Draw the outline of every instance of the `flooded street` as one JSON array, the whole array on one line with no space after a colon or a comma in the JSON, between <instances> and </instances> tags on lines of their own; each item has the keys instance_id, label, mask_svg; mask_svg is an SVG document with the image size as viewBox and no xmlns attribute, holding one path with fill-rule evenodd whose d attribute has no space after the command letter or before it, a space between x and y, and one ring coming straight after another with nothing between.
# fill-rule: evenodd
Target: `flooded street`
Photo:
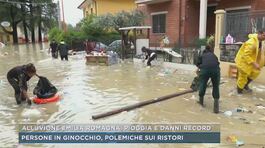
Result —
<instances>
[{"instance_id":1,"label":"flooded street","mask_svg":"<svg viewBox=\"0 0 265 148\"><path fill-rule=\"evenodd\" d=\"M187 147L235 147L235 143L230 142L226 140L227 136L234 135L239 139L244 141L246 147L260 147L265 146L265 121L261 120L265 118L265 101L265 86L256 82L252 84L253 94L245 94L240 96L236 94L235 85L235 79L222 79L221 81L225 83L220 86L221 93L220 106L221 111L229 111L241 107L245 108L252 111L251 113L245 112L237 112L228 117L222 113L217 115L213 113L213 100L211 96L211 89L208 89L205 99L205 108L200 107L196 102L197 98L197 93L188 94L165 101L140 108L98 120L92 120L91 116L142 101L182 91L188 89L195 74L193 71L187 71L171 69L160 66L155 66L148 70L142 63L135 64L131 61L127 61L111 66L94 66L85 64L84 55L78 55L70 56L68 62L57 59L52 59L46 50L49 46L46 44L41 45L30 45L8 46L0 50L0 92L1 96L0 109L0 147L14 147L18 146L18 124L29 123L74 124L99 123L143 123L147 124L152 123L177 123L181 122L200 123L221 123L221 144L199 144L195 146L191 144L180 145L166 144L122 144L114 145L97 144L98 147ZM6 78L6 74L8 70L15 66L30 63L34 63L37 69L39 75L47 77L59 90L62 98L59 102L42 105L33 105L29 107L25 104L18 106L15 101L13 89L9 84ZM29 146L36 147L72 147L72 145L48 144L36 144L34 145L19 145L19 147L25 147ZM32 78L29 82L29 93L32 98L33 96L32 92L37 83L38 78ZM83 147L93 147L96 145L89 144ZM77 147L82 147L80 143Z\"/></svg>"}]
</instances>

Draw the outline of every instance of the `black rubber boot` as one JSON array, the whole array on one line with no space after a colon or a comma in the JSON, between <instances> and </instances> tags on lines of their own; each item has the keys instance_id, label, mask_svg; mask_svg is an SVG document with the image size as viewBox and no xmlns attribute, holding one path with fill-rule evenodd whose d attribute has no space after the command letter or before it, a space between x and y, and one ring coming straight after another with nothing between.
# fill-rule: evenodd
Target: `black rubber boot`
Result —
<instances>
[{"instance_id":1,"label":"black rubber boot","mask_svg":"<svg viewBox=\"0 0 265 148\"><path fill-rule=\"evenodd\" d=\"M199 97L199 99L198 103L202 106L204 107L204 98L203 97Z\"/></svg>"},{"instance_id":2,"label":"black rubber boot","mask_svg":"<svg viewBox=\"0 0 265 148\"><path fill-rule=\"evenodd\" d=\"M215 114L219 113L219 99L214 99L214 110L213 108L214 112L215 113L217 113Z\"/></svg>"},{"instance_id":3,"label":"black rubber boot","mask_svg":"<svg viewBox=\"0 0 265 148\"><path fill-rule=\"evenodd\" d=\"M237 86L237 93L239 94L243 94L243 89L242 89Z\"/></svg>"},{"instance_id":4,"label":"black rubber boot","mask_svg":"<svg viewBox=\"0 0 265 148\"><path fill-rule=\"evenodd\" d=\"M249 85L249 82L250 84L253 80L248 78L248 81L244 88L247 92L251 93L252 92L252 88L251 90L248 85Z\"/></svg>"},{"instance_id":5,"label":"black rubber boot","mask_svg":"<svg viewBox=\"0 0 265 148\"><path fill-rule=\"evenodd\" d=\"M15 98L18 105L21 104L22 101L21 98L20 94L15 94Z\"/></svg>"},{"instance_id":6,"label":"black rubber boot","mask_svg":"<svg viewBox=\"0 0 265 148\"><path fill-rule=\"evenodd\" d=\"M21 102L26 101L26 99L22 94L21 97L21 101L23 101Z\"/></svg>"}]
</instances>

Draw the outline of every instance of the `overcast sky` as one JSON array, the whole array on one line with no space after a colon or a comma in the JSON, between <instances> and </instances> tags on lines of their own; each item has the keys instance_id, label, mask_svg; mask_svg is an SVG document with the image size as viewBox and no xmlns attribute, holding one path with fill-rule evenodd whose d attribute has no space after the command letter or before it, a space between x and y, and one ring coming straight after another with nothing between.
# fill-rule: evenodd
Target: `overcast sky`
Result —
<instances>
[{"instance_id":1,"label":"overcast sky","mask_svg":"<svg viewBox=\"0 0 265 148\"><path fill-rule=\"evenodd\" d=\"M82 10L81 10L77 8L83 1L84 0L63 0L64 6L64 12L65 20L67 24L72 24L73 26L81 20L83 16ZM59 0L55 0L56 3ZM60 7L62 3L61 4L61 0L60 1Z\"/></svg>"}]
</instances>

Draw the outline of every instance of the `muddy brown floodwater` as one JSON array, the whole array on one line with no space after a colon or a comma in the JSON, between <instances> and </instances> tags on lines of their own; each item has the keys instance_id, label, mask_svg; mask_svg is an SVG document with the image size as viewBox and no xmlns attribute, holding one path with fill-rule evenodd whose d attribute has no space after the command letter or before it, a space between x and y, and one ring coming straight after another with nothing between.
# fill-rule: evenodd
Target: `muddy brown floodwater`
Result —
<instances>
[{"instance_id":1,"label":"muddy brown floodwater","mask_svg":"<svg viewBox=\"0 0 265 148\"><path fill-rule=\"evenodd\" d=\"M265 118L265 109L261 107L265 105L265 85L254 82L251 86L254 90L253 94L237 95L235 91L235 79L222 78L223 83L221 86L220 110L224 112L241 107L252 111L252 113L240 112L233 113L232 116L227 116L222 113L217 115L212 113L213 107L213 101L211 97L211 89L208 89L205 99L206 108L202 108L196 103L197 97L197 93L189 94L179 97L126 112L98 120L92 120L90 116L142 101L188 89L194 76L194 72L180 69L173 73L174 69L170 69L162 66L155 66L150 69L145 68L143 64L135 64L130 60L111 66L93 66L85 64L84 55L79 55L71 56L68 62L52 59L47 53L47 44L31 45L7 46L0 50L0 92L1 96L0 107L0 147L73 147L73 145L67 144L45 144L23 145L18 145L18 124L29 123L75 124L96 123L169 123L187 122L194 123L200 122L207 123L221 123L221 144L198 144L194 145L190 144L123 144L112 145L101 144L75 145L75 147L145 147L173 147L236 147L235 143L230 142L226 140L227 136L233 135L244 142L246 147L261 147L265 146L265 122L261 120ZM59 102L42 105L33 105L29 107L25 104L20 106L16 105L13 95L13 89L8 83L6 77L7 71L14 66L28 63L29 61L36 65L38 74L47 77L59 90L63 97ZM29 91L32 98L32 91L37 82L38 78L32 78L29 82Z\"/></svg>"}]
</instances>

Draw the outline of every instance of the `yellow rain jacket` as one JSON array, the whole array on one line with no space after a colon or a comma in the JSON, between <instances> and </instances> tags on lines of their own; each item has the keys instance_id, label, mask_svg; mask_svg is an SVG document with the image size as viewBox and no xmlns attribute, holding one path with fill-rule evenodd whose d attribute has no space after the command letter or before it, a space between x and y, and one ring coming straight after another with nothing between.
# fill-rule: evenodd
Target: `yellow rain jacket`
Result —
<instances>
[{"instance_id":1,"label":"yellow rain jacket","mask_svg":"<svg viewBox=\"0 0 265 148\"><path fill-rule=\"evenodd\" d=\"M250 75L253 70L255 69L252 63L255 62L257 62L260 66L261 69L263 67L265 62L264 59L264 48L260 50L259 49L259 45L258 34L249 34L249 40L244 43L239 50L236 56L235 61L237 67L242 71L248 75Z\"/></svg>"}]
</instances>

